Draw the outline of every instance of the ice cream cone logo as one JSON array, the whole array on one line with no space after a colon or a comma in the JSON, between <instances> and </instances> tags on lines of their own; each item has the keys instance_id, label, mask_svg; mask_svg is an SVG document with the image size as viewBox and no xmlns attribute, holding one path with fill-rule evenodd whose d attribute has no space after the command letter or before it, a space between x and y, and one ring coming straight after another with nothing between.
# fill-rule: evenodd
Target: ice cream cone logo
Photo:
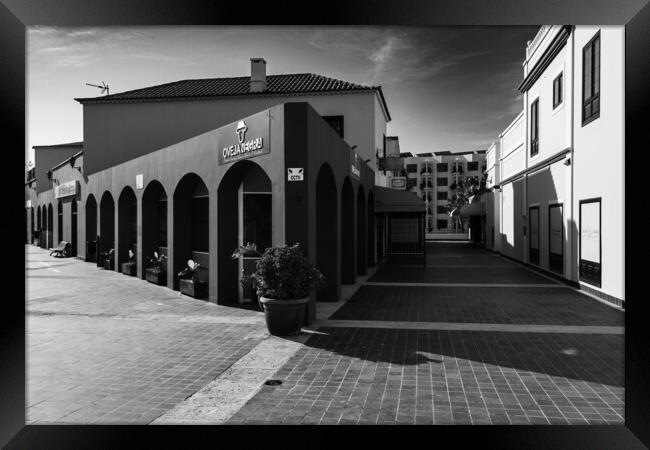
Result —
<instances>
[{"instance_id":1,"label":"ice cream cone logo","mask_svg":"<svg viewBox=\"0 0 650 450\"><path fill-rule=\"evenodd\" d=\"M247 131L247 126L244 121L239 121L237 125L236 132L238 136L239 143L243 143L245 139L245 135Z\"/></svg>"}]
</instances>

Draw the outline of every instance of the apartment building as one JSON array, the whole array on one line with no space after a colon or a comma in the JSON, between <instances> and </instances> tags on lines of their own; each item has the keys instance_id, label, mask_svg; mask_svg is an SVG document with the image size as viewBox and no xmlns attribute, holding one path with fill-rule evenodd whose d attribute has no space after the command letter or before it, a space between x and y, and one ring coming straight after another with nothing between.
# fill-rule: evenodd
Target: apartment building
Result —
<instances>
[{"instance_id":1,"label":"apartment building","mask_svg":"<svg viewBox=\"0 0 650 450\"><path fill-rule=\"evenodd\" d=\"M467 232L466 225L460 220L454 219L451 214L457 198L463 189L471 184L480 187L484 181L486 168L485 164L486 150L479 150L453 153L449 151L444 151L414 154L407 152L400 153L398 157L386 158L385 168L391 168L387 176L388 186L397 189L402 189L416 193L426 203L426 216L427 232Z\"/></svg>"}]
</instances>

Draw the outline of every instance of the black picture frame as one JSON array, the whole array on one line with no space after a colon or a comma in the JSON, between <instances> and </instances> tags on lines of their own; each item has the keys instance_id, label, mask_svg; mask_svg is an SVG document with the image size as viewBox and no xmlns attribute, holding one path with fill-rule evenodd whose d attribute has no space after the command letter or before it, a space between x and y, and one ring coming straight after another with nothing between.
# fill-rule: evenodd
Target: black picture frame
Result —
<instances>
[{"instance_id":1,"label":"black picture frame","mask_svg":"<svg viewBox=\"0 0 650 450\"><path fill-rule=\"evenodd\" d=\"M4 0L0 7L0 58L3 62L1 90L5 146L16 149L25 145L25 25L89 26L123 25L292 24L315 23L349 25L395 24L404 25L516 25L562 23L626 25L625 99L626 117L626 210L629 214L632 205L640 204L641 189L636 189L645 153L633 151L635 142L645 142L647 123L647 82L650 72L647 55L650 12L647 0L546 2L503 0L496 2L446 1L374 3L353 0L338 8L319 8L317 16L301 2L247 2L247 14L242 17L239 2L148 0L136 2L63 0L48 2L44 0ZM644 295L642 268L628 263L626 267L626 315L625 426L548 426L474 427L468 426L438 427L383 427L363 428L365 443L373 439L386 442L389 433L401 435L410 442L441 443L448 440L461 447L473 442L488 448L616 448L635 449L650 445L649 385L647 303L633 300ZM245 429L234 427L202 427L24 426L25 337L24 304L6 301L3 312L2 369L2 420L0 444L8 448L116 448L133 447L136 441L152 445L157 440L162 448L187 444L194 439L203 443L225 441L226 437L240 438ZM303 427L293 437L301 446L312 442L318 445L341 444L341 435L354 431L354 427ZM267 442L286 442L287 428L268 427L256 435ZM6 197L7 216L21 223L19 208L24 208L24 199L12 194ZM645 250L646 241L626 242L626 260L631 261L631 254ZM9 239L8 252L20 255L19 239ZM638 224L626 219L626 236L633 236ZM7 185L17 185L20 171L12 170ZM20 265L12 264L6 274L20 273ZM19 152L7 153L7 159L19 156ZM4 232L17 228L3 224Z\"/></svg>"}]
</instances>

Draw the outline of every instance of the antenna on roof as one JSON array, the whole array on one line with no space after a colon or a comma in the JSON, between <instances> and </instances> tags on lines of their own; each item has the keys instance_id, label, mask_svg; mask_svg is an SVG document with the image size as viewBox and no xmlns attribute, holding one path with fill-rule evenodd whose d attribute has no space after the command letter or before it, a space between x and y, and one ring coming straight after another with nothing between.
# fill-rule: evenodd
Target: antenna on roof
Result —
<instances>
[{"instance_id":1,"label":"antenna on roof","mask_svg":"<svg viewBox=\"0 0 650 450\"><path fill-rule=\"evenodd\" d=\"M102 82L102 86L89 83L85 83L86 85L94 87L101 89L101 94L107 93L105 94L108 95L109 95L109 87L103 80Z\"/></svg>"}]
</instances>

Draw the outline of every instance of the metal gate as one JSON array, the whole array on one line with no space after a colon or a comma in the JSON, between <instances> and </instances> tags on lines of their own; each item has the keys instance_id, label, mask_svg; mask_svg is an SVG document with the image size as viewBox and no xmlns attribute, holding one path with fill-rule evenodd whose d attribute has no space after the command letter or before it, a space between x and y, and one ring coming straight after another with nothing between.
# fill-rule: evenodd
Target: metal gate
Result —
<instances>
[{"instance_id":1,"label":"metal gate","mask_svg":"<svg viewBox=\"0 0 650 450\"><path fill-rule=\"evenodd\" d=\"M413 255L421 256L423 267L426 263L425 226L425 218L424 214L418 213L389 213L387 216L387 236L386 255Z\"/></svg>"}]
</instances>

